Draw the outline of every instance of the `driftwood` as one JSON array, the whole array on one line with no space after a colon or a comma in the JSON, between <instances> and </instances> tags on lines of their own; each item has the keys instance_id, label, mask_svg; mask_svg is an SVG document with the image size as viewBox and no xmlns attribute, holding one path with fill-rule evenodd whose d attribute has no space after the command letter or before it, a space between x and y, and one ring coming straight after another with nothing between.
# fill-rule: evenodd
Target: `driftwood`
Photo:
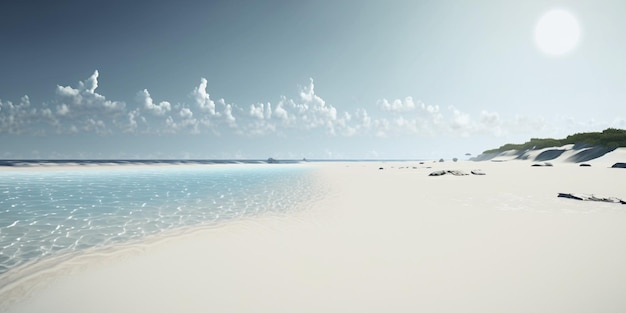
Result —
<instances>
[{"instance_id":1,"label":"driftwood","mask_svg":"<svg viewBox=\"0 0 626 313\"><path fill-rule=\"evenodd\" d=\"M470 175L466 173L458 170L439 170L441 171L436 171L429 174L429 176L442 176L447 174L451 174L455 176L463 176Z\"/></svg>"},{"instance_id":2,"label":"driftwood","mask_svg":"<svg viewBox=\"0 0 626 313\"><path fill-rule=\"evenodd\" d=\"M582 194L563 193L559 193L558 196L559 197L570 199L585 201L597 201L602 202L617 203L626 204L626 201L623 200L615 197L603 197L594 195Z\"/></svg>"}]
</instances>

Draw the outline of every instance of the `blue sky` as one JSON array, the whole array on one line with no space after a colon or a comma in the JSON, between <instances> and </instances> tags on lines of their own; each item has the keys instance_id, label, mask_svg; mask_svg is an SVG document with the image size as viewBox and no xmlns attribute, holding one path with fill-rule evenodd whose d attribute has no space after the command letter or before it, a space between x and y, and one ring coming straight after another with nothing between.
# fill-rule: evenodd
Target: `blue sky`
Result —
<instances>
[{"instance_id":1,"label":"blue sky","mask_svg":"<svg viewBox=\"0 0 626 313\"><path fill-rule=\"evenodd\" d=\"M450 158L473 154L510 142L523 142L532 137L562 137L575 132L596 131L611 127L626 128L626 4L622 1L334 1L37 1L5 1L0 4L0 158L242 158L246 159L285 158ZM579 20L581 34L577 47L563 56L543 54L532 39L535 26L542 14L557 7L569 11Z\"/></svg>"}]
</instances>

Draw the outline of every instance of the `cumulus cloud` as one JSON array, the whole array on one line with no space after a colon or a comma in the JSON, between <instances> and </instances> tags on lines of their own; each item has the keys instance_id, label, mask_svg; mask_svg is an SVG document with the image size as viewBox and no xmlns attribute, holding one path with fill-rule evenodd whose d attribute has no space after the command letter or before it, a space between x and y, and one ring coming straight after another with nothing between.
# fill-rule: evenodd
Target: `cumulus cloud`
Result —
<instances>
[{"instance_id":1,"label":"cumulus cloud","mask_svg":"<svg viewBox=\"0 0 626 313\"><path fill-rule=\"evenodd\" d=\"M267 102L269 103L263 104L265 103L259 103L255 105L254 104L250 106L250 108L249 112L250 116L259 119L271 119L272 115L272 112L271 103Z\"/></svg>"},{"instance_id":2,"label":"cumulus cloud","mask_svg":"<svg viewBox=\"0 0 626 313\"><path fill-rule=\"evenodd\" d=\"M79 82L78 87L74 88L70 86L63 86L57 85L57 93L61 98L64 104L68 106L83 107L97 109L103 109L111 111L122 111L125 107L125 103L116 101L107 100L104 96L97 93L96 92L98 85L99 72L96 70L87 80Z\"/></svg>"},{"instance_id":3,"label":"cumulus cloud","mask_svg":"<svg viewBox=\"0 0 626 313\"><path fill-rule=\"evenodd\" d=\"M194 100L198 107L202 110L208 111L214 115L216 114L215 107L215 101L211 100L209 95L206 90L208 83L205 78L201 78L200 86L195 87L191 93L191 96Z\"/></svg>"},{"instance_id":4,"label":"cumulus cloud","mask_svg":"<svg viewBox=\"0 0 626 313\"><path fill-rule=\"evenodd\" d=\"M262 103L260 103L256 105L252 104L250 107L249 113L250 115L251 116L258 119L264 119L264 113L263 115L264 110L263 106L265 105Z\"/></svg>"},{"instance_id":5,"label":"cumulus cloud","mask_svg":"<svg viewBox=\"0 0 626 313\"><path fill-rule=\"evenodd\" d=\"M140 111L138 108L134 110L127 113L128 118L127 125L124 129L124 131L129 132L135 132L139 127L140 123L143 125L147 124L147 122L146 118L142 116Z\"/></svg>"},{"instance_id":6,"label":"cumulus cloud","mask_svg":"<svg viewBox=\"0 0 626 313\"><path fill-rule=\"evenodd\" d=\"M409 96L402 99L397 99L390 101L386 99L382 99L378 101L379 107L385 111L395 112L399 113L412 111L416 109L417 107L411 96ZM423 103L419 102L422 106L423 108Z\"/></svg>"},{"instance_id":7,"label":"cumulus cloud","mask_svg":"<svg viewBox=\"0 0 626 313\"><path fill-rule=\"evenodd\" d=\"M184 119L189 119L193 117L193 112L188 108L182 108L179 113L180 116Z\"/></svg>"},{"instance_id":8,"label":"cumulus cloud","mask_svg":"<svg viewBox=\"0 0 626 313\"><path fill-rule=\"evenodd\" d=\"M554 122L541 117L515 116L507 118L494 111L464 112L462 104L442 110L437 104L426 104L411 97L389 100L385 98L364 103L359 107L346 108L326 100L319 93L312 78L307 85L298 87L295 97L280 96L277 102L258 102L251 104L228 103L225 99L213 101L207 92L207 80L203 78L188 96L187 103L163 101L156 103L147 89L139 90L128 106L122 101L113 101L98 93L99 73L97 69L91 76L74 86L57 85L55 99L43 104L31 104L30 98L26 96L15 103L0 100L0 133L43 133L47 130L70 133L89 132L100 134L110 134L115 132L160 133L204 133L219 136L225 134L235 136L273 136L288 137L297 132L318 132L333 136L355 136L373 137L454 135L459 136L517 133L546 131ZM571 128L580 128L586 123L560 120L555 122ZM624 119L615 119L609 126L625 127Z\"/></svg>"},{"instance_id":9,"label":"cumulus cloud","mask_svg":"<svg viewBox=\"0 0 626 313\"><path fill-rule=\"evenodd\" d=\"M282 97L281 101L279 101L274 111L274 116L278 119L283 121L287 121L289 118L289 114L285 108L284 107L284 102L286 101L285 97Z\"/></svg>"},{"instance_id":10,"label":"cumulus cloud","mask_svg":"<svg viewBox=\"0 0 626 313\"><path fill-rule=\"evenodd\" d=\"M453 107L451 107L452 114L451 125L453 129L458 129L465 130L466 132L467 128L471 125L471 119L469 115L460 111L457 109Z\"/></svg>"},{"instance_id":11,"label":"cumulus cloud","mask_svg":"<svg viewBox=\"0 0 626 313\"><path fill-rule=\"evenodd\" d=\"M67 104L63 103L63 104L57 106L57 110L56 111L57 115L64 116L68 114L70 110L69 111L69 107Z\"/></svg>"},{"instance_id":12,"label":"cumulus cloud","mask_svg":"<svg viewBox=\"0 0 626 313\"><path fill-rule=\"evenodd\" d=\"M421 109L431 114L437 114L439 111L439 106L435 105L425 105L422 101L420 104Z\"/></svg>"},{"instance_id":13,"label":"cumulus cloud","mask_svg":"<svg viewBox=\"0 0 626 313\"><path fill-rule=\"evenodd\" d=\"M313 79L310 79L310 85L300 89L300 103L296 105L302 118L305 123L304 126L309 129L321 127L325 127L331 134L335 134L335 127L337 119L337 110L334 106L325 104L327 102L315 93L315 87Z\"/></svg>"},{"instance_id":14,"label":"cumulus cloud","mask_svg":"<svg viewBox=\"0 0 626 313\"><path fill-rule=\"evenodd\" d=\"M163 115L171 110L171 105L169 102L165 101L160 102L158 105L154 103L152 98L150 94L147 89L138 92L136 98L143 106L146 110L154 114L159 115Z\"/></svg>"},{"instance_id":15,"label":"cumulus cloud","mask_svg":"<svg viewBox=\"0 0 626 313\"><path fill-rule=\"evenodd\" d=\"M102 120L92 119L94 118L89 118L83 122L83 124L82 128L84 132L94 132L103 135L112 133L111 132L111 131L107 129L106 123Z\"/></svg>"},{"instance_id":16,"label":"cumulus cloud","mask_svg":"<svg viewBox=\"0 0 626 313\"><path fill-rule=\"evenodd\" d=\"M228 126L234 129L237 125L235 116L233 114L233 106L230 104L226 104L225 100L223 98L219 100L218 99L218 103L224 107L224 119L225 119Z\"/></svg>"},{"instance_id":17,"label":"cumulus cloud","mask_svg":"<svg viewBox=\"0 0 626 313\"><path fill-rule=\"evenodd\" d=\"M14 104L13 102L9 101L4 102L0 100L0 133L20 134L33 122L34 112L31 108L30 99L27 95L21 98L19 103Z\"/></svg>"}]
</instances>

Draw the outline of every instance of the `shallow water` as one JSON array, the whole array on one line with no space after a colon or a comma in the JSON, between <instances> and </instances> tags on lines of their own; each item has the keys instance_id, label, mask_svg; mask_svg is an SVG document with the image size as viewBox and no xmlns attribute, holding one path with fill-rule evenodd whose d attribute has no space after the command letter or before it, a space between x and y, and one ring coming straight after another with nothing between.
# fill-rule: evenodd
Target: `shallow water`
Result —
<instances>
[{"instance_id":1,"label":"shallow water","mask_svg":"<svg viewBox=\"0 0 626 313\"><path fill-rule=\"evenodd\" d=\"M313 196L309 168L298 165L278 165L272 166L244 165L224 167L199 167L135 168L109 167L101 169L73 169L34 171L0 171L0 275L23 264L50 257L95 247L131 241L176 228L215 223L235 218L269 212L281 213L293 210Z\"/></svg>"}]
</instances>

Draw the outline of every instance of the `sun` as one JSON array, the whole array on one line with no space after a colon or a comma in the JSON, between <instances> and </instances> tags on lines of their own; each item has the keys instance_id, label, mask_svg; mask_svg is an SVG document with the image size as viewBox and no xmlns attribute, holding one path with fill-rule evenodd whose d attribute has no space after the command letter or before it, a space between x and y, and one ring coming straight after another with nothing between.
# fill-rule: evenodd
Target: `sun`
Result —
<instances>
[{"instance_id":1,"label":"sun","mask_svg":"<svg viewBox=\"0 0 626 313\"><path fill-rule=\"evenodd\" d=\"M544 53L548 55L555 56L563 55L573 50L577 45L580 39L580 26L575 16L566 10L560 9L554 9L545 13L538 21L535 28L534 35L535 42L538 48Z\"/></svg>"}]
</instances>

